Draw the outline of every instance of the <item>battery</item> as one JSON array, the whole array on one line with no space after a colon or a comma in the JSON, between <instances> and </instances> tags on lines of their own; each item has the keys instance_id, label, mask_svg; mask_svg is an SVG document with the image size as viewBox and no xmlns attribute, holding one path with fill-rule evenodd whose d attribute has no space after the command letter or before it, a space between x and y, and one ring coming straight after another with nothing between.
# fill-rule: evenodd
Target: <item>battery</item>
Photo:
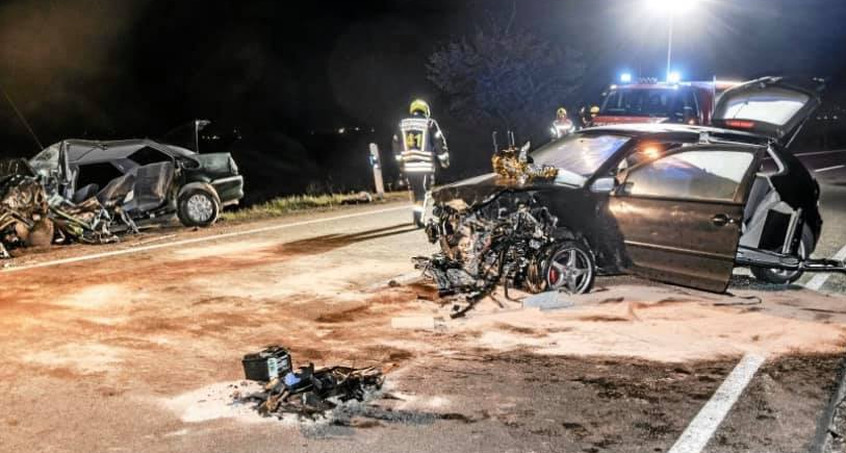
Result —
<instances>
[{"instance_id":1,"label":"battery","mask_svg":"<svg viewBox=\"0 0 846 453\"><path fill-rule=\"evenodd\" d=\"M292 370L292 364L290 354L288 350L282 346L274 345L266 348L258 353L248 354L243 357L242 362L245 374L247 380L268 382L280 376L284 376Z\"/></svg>"}]
</instances>

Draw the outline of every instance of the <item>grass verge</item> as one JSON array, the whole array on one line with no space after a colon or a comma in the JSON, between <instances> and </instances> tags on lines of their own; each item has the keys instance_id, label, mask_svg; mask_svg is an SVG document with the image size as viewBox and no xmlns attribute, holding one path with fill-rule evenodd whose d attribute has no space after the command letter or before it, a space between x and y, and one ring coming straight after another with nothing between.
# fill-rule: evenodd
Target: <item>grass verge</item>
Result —
<instances>
[{"instance_id":1,"label":"grass verge","mask_svg":"<svg viewBox=\"0 0 846 453\"><path fill-rule=\"evenodd\" d=\"M381 203L408 200L408 191L386 193L384 200L378 200L374 198L372 202L363 202L359 193L347 194L300 195L281 197L247 208L223 212L221 218L227 221L241 221L276 217L311 210L326 210L348 205Z\"/></svg>"}]
</instances>

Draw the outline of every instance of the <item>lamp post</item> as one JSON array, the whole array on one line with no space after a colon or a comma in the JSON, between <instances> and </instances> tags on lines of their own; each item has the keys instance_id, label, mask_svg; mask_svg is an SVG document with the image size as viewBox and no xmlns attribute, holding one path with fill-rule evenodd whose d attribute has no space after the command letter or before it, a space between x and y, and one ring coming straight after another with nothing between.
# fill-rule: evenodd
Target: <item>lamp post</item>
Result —
<instances>
[{"instance_id":1,"label":"lamp post","mask_svg":"<svg viewBox=\"0 0 846 453\"><path fill-rule=\"evenodd\" d=\"M683 13L688 12L699 0L648 0L651 8L655 11L668 14L669 25L668 30L667 64L666 69L666 80L670 82L672 71L672 55L674 22L677 15Z\"/></svg>"}]
</instances>

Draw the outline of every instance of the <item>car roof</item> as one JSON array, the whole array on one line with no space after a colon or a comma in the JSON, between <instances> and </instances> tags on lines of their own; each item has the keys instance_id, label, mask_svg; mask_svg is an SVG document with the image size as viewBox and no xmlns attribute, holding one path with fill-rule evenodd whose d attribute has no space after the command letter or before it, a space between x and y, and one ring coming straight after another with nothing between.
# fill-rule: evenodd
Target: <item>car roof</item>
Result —
<instances>
[{"instance_id":1,"label":"car roof","mask_svg":"<svg viewBox=\"0 0 846 453\"><path fill-rule=\"evenodd\" d=\"M645 138L650 137L660 139L662 135L671 135L675 138L681 137L686 140L697 141L704 137L714 142L734 141L757 145L764 145L770 140L766 137L751 133L715 127L665 123L640 123L636 124L626 124L602 126L584 129L581 132L592 133L599 132L629 136L635 138Z\"/></svg>"},{"instance_id":2,"label":"car roof","mask_svg":"<svg viewBox=\"0 0 846 453\"><path fill-rule=\"evenodd\" d=\"M82 164L111 161L112 160L126 158L140 149L147 147L156 149L171 155L194 154L181 148L163 144L149 139L132 139L101 141L96 140L68 139L61 142L66 145L68 163Z\"/></svg>"}]
</instances>

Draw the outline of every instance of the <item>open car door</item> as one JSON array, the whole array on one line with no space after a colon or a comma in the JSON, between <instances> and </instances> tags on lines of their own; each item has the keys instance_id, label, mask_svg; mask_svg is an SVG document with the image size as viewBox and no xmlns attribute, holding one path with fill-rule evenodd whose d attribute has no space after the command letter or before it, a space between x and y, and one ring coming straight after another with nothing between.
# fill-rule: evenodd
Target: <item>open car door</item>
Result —
<instances>
[{"instance_id":1,"label":"open car door","mask_svg":"<svg viewBox=\"0 0 846 453\"><path fill-rule=\"evenodd\" d=\"M807 120L821 103L817 91L791 83L780 77L765 77L739 85L724 92L716 104L712 120L714 126L750 132L768 137L784 147L788 146Z\"/></svg>"},{"instance_id":2,"label":"open car door","mask_svg":"<svg viewBox=\"0 0 846 453\"><path fill-rule=\"evenodd\" d=\"M629 169L622 184L609 198L609 208L624 242L626 267L629 272L651 279L714 292L724 292L730 280L740 237L744 208L750 185L766 150L762 147L739 145L700 145L669 150L662 156Z\"/></svg>"}]
</instances>

